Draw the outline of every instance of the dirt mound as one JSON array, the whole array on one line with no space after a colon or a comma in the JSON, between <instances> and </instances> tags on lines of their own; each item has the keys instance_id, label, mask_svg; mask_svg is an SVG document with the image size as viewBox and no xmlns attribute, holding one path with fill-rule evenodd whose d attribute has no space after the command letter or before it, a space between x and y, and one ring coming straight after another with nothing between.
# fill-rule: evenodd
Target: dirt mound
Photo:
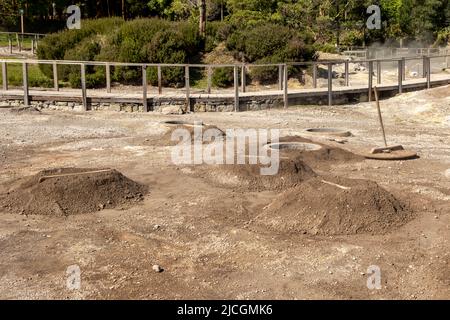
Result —
<instances>
[{"instance_id":1,"label":"dirt mound","mask_svg":"<svg viewBox=\"0 0 450 320\"><path fill-rule=\"evenodd\" d=\"M315 172L299 158L281 158L279 168L278 174L274 175L261 175L261 165L253 165L249 164L241 165L225 165L213 166L213 169L209 168L208 173L209 179L214 181L222 185L250 191L277 190L283 190L287 188L293 187L306 180L316 176Z\"/></svg>"},{"instance_id":2,"label":"dirt mound","mask_svg":"<svg viewBox=\"0 0 450 320\"><path fill-rule=\"evenodd\" d=\"M104 169L94 169L62 168L61 169L45 170L25 180L21 185L9 192L0 196L0 206L13 213L64 216L93 212L108 208L130 205L143 199L144 194L148 191L146 187L126 177L116 170Z\"/></svg>"},{"instance_id":3,"label":"dirt mound","mask_svg":"<svg viewBox=\"0 0 450 320\"><path fill-rule=\"evenodd\" d=\"M191 137L190 142L193 143L196 141L202 141L205 144L211 143L207 141L203 141L203 134L204 134L206 130L213 129L208 132L212 133L214 137L212 140L217 139L223 139L226 135L224 132L215 126L211 125L205 125L201 127L203 129L200 131L195 131L194 126L177 125L179 126L174 126L169 129L162 137L158 138L158 144L164 146L173 146L178 145L181 141L172 141L172 135L174 131L179 129L183 129L188 131Z\"/></svg>"},{"instance_id":4,"label":"dirt mound","mask_svg":"<svg viewBox=\"0 0 450 320\"><path fill-rule=\"evenodd\" d=\"M346 150L329 146L309 140L299 136L294 136L290 137L286 137L280 138L280 142L296 142L313 143L321 146L321 150L307 151L285 149L281 150L280 155L293 156L293 155L297 156L307 164L313 168L326 168L334 164L338 164L343 162L347 163L352 162L360 162L364 160L364 157L355 154Z\"/></svg>"},{"instance_id":5,"label":"dirt mound","mask_svg":"<svg viewBox=\"0 0 450 320\"><path fill-rule=\"evenodd\" d=\"M368 233L373 234L382 234L403 225L411 219L412 214L410 209L391 194L374 182L365 180L356 180L334 177L315 177L279 195L270 205L265 208L263 213L256 218L255 222L277 231L319 235L344 235Z\"/></svg>"}]
</instances>

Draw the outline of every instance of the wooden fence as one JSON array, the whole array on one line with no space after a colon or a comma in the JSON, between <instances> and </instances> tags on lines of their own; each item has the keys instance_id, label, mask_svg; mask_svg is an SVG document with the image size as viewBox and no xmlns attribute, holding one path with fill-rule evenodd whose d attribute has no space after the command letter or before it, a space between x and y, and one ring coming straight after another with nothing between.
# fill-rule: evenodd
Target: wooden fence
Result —
<instances>
[{"instance_id":1,"label":"wooden fence","mask_svg":"<svg viewBox=\"0 0 450 320\"><path fill-rule=\"evenodd\" d=\"M35 54L39 43L40 39L46 36L45 34L33 33L28 33L6 32L0 32L0 38L6 39L8 42L8 52L12 55L17 47L17 52L21 52L25 50L25 46L24 43L27 38L31 43L30 48L32 53Z\"/></svg>"},{"instance_id":2,"label":"wooden fence","mask_svg":"<svg viewBox=\"0 0 450 320\"><path fill-rule=\"evenodd\" d=\"M319 65L326 65L328 102L331 107L333 103L333 65L345 65L344 80L345 86L349 88L349 64L356 61L342 60L272 64L218 64L214 65L192 64L161 64L139 63L100 62L90 61L60 61L38 60L0 60L2 76L3 91L8 91L8 81L7 68L8 64L21 64L23 72L23 103L28 106L30 102L28 65L33 64L43 64L52 65L53 73L54 90L59 91L58 66L63 65L77 65L80 69L82 103L84 110L89 110L86 80L86 66L104 66L106 74L106 92L111 93L111 67L133 67L142 69L142 103L145 111L149 111L148 104L148 87L147 72L148 68L157 68L158 95L163 95L162 74L162 68L184 68L185 85L184 89L187 108L191 110L190 101L191 94L190 81L190 71L193 67L206 69L207 79L207 93L211 95L213 69L218 68L233 68L234 87L234 110L239 111L239 101L240 93L246 93L246 80L248 68L267 67L278 67L278 90L283 99L285 109L289 104L288 71L289 66L312 67L312 74L313 88L317 88L318 70ZM405 66L407 60L422 60L422 77L426 79L426 87L431 88L431 59L446 59L446 67L449 67L448 62L449 55L435 56L408 57L393 59L381 59L359 60L358 63L367 65L368 71L368 97L371 102L375 74L377 78L377 84L382 86L382 64L386 62L397 65L398 79L398 92L403 93L403 84L406 78Z\"/></svg>"}]
</instances>

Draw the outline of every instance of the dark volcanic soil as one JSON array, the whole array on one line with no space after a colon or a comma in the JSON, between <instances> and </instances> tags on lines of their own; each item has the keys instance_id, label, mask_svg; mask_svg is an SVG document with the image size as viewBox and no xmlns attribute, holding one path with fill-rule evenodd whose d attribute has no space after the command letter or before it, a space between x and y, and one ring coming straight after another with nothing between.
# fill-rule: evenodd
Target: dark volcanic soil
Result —
<instances>
[{"instance_id":1,"label":"dark volcanic soil","mask_svg":"<svg viewBox=\"0 0 450 320\"><path fill-rule=\"evenodd\" d=\"M131 180L115 170L103 169L90 169L62 168L60 169L44 170L33 176L28 178L17 187L5 194L0 196L0 205L11 212L29 215L52 215L63 216L95 212L103 209L129 205L141 201L148 188Z\"/></svg>"},{"instance_id":2,"label":"dark volcanic soil","mask_svg":"<svg viewBox=\"0 0 450 320\"><path fill-rule=\"evenodd\" d=\"M286 232L294 232L306 234L333 235L345 235L366 233L371 234L382 234L403 225L412 219L412 213L408 206L400 202L390 193L372 181L357 179L359 180L337 177L315 177L279 195L270 205L266 207L263 213L255 219L259 223L277 231Z\"/></svg>"}]
</instances>

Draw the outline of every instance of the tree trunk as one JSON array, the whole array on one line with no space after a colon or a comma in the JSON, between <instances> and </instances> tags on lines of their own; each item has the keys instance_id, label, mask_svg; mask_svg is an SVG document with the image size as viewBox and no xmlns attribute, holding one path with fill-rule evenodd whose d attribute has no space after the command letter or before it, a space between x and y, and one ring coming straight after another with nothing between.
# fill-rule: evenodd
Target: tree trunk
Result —
<instances>
[{"instance_id":1,"label":"tree trunk","mask_svg":"<svg viewBox=\"0 0 450 320\"><path fill-rule=\"evenodd\" d=\"M125 11L125 1L127 0L122 0L122 16L125 21L126 16Z\"/></svg>"},{"instance_id":2,"label":"tree trunk","mask_svg":"<svg viewBox=\"0 0 450 320\"><path fill-rule=\"evenodd\" d=\"M206 0L200 0L200 7L199 5L200 11L199 28L200 34L201 36L205 36L206 32Z\"/></svg>"}]
</instances>

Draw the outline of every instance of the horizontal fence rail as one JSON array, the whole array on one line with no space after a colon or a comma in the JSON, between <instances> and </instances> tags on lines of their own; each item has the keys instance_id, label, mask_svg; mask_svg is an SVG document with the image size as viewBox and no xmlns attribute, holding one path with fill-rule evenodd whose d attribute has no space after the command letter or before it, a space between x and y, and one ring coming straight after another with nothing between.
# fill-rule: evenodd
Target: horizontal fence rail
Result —
<instances>
[{"instance_id":1,"label":"horizontal fence rail","mask_svg":"<svg viewBox=\"0 0 450 320\"><path fill-rule=\"evenodd\" d=\"M305 67L312 71L312 87L318 91L319 65L324 73L320 78L327 79L326 90L329 105L333 105L333 97L335 93L333 86L334 72L333 68L337 65L344 67L343 80L343 87L350 87L350 63L361 65L368 69L367 88L368 101L372 100L372 92L375 84L374 77L378 78L375 85L383 85L382 74L383 64L387 63L396 67L398 76L397 85L399 94L403 92L406 76L406 66L407 62L418 60L416 77L425 79L426 87L431 88L432 59L443 59L444 68L450 68L450 54L437 55L423 55L394 58L366 59L353 60L347 59L336 60L258 64L249 64L245 63L239 64L164 64L86 61L48 60L20 59L0 59L2 74L2 88L5 92L9 90L8 81L8 65L22 65L23 99L25 105L29 105L30 101L29 92L29 65L51 65L53 70L53 90L59 91L58 65L79 66L81 83L81 100L84 110L90 110L86 77L86 66L104 67L106 75L106 92L111 94L111 67L131 67L140 68L142 73L142 103L144 111L150 111L148 104L149 97L147 76L149 68L157 68L158 95L163 95L162 76L162 69L167 68L184 68L184 88L187 111L191 111L191 97L190 76L192 67L204 69L207 76L207 93L211 94L213 70L217 68L233 68L233 92L234 104L234 110L239 111L240 96L253 94L246 91L246 81L247 73L250 68L267 67L278 68L278 94L283 100L284 107L289 107L289 67Z\"/></svg>"}]
</instances>

